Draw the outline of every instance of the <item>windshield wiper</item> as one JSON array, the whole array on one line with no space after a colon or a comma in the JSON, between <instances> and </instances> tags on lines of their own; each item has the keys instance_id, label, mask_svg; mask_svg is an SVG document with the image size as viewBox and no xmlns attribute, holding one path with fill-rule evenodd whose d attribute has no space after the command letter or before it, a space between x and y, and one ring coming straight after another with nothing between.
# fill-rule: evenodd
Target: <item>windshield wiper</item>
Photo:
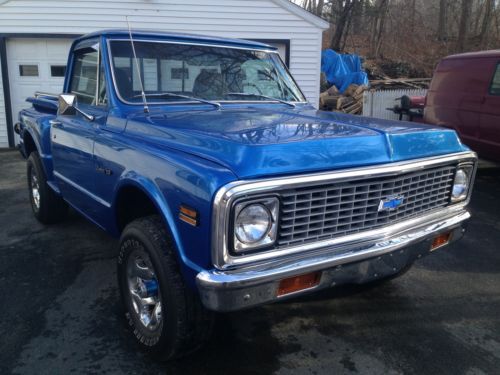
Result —
<instances>
[{"instance_id":1,"label":"windshield wiper","mask_svg":"<svg viewBox=\"0 0 500 375\"><path fill-rule=\"evenodd\" d=\"M296 106L294 103L280 99L268 96L261 94L250 93L238 92L230 92L225 95L240 96L247 96L258 97L268 99L274 101L291 106L291 107L296 108Z\"/></svg>"},{"instance_id":2,"label":"windshield wiper","mask_svg":"<svg viewBox=\"0 0 500 375\"><path fill-rule=\"evenodd\" d=\"M207 100L195 97L167 92L162 92L160 93L153 93L145 94L146 97L150 96L151 97L164 97L162 96L171 97L183 98L186 99L196 101L214 106L218 109L222 108L221 107L221 104L217 102ZM140 97L143 95L137 95L133 97Z\"/></svg>"}]
</instances>

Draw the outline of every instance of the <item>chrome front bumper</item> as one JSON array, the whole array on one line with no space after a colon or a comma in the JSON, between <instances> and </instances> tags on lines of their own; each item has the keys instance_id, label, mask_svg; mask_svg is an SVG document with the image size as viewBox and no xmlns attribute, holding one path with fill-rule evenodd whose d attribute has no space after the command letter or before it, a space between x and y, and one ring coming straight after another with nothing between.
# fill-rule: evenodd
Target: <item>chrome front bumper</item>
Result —
<instances>
[{"instance_id":1,"label":"chrome front bumper","mask_svg":"<svg viewBox=\"0 0 500 375\"><path fill-rule=\"evenodd\" d=\"M197 283L202 301L206 308L217 311L232 311L267 303L337 285L352 283L365 283L386 277L397 273L415 260L430 253L432 240L439 234L451 232L450 243L456 241L462 237L465 231L465 223L471 216L463 207L457 208L436 213L397 225L382 232L378 238L370 237L357 241L281 258L258 264L243 266L235 269L202 271L197 276ZM319 284L311 288L280 297L276 296L280 280L290 277L309 273L315 271L322 271Z\"/></svg>"}]
</instances>

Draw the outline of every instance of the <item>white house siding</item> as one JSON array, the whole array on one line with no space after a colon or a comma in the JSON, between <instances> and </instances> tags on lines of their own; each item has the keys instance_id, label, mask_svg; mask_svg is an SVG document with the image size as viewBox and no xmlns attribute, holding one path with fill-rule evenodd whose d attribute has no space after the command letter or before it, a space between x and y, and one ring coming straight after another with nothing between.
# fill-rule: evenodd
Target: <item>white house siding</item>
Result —
<instances>
[{"instance_id":1,"label":"white house siding","mask_svg":"<svg viewBox=\"0 0 500 375\"><path fill-rule=\"evenodd\" d=\"M0 68L0 148L8 147L8 139L6 123L5 107L4 98L3 86L1 76L2 72L1 71L1 66Z\"/></svg>"},{"instance_id":2,"label":"white house siding","mask_svg":"<svg viewBox=\"0 0 500 375\"><path fill-rule=\"evenodd\" d=\"M126 28L125 16L128 16L133 28L192 33L225 37L253 39L283 39L290 40L290 70L309 101L317 106L319 97L320 56L321 50L322 29L304 18L280 5L280 0L151 0L63 1L26 0L11 0L0 6L0 33L71 34L83 34L101 29L112 28Z\"/></svg>"}]
</instances>

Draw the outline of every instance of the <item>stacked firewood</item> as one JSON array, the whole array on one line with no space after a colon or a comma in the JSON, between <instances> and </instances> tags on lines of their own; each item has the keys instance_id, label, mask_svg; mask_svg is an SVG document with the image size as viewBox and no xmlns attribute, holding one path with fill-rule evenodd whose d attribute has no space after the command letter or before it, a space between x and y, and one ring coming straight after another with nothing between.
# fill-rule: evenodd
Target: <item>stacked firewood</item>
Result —
<instances>
[{"instance_id":1,"label":"stacked firewood","mask_svg":"<svg viewBox=\"0 0 500 375\"><path fill-rule=\"evenodd\" d=\"M363 98L363 94L368 88L367 86L351 84L342 95L334 85L320 95L320 108L324 110L337 111L352 114L362 114Z\"/></svg>"}]
</instances>

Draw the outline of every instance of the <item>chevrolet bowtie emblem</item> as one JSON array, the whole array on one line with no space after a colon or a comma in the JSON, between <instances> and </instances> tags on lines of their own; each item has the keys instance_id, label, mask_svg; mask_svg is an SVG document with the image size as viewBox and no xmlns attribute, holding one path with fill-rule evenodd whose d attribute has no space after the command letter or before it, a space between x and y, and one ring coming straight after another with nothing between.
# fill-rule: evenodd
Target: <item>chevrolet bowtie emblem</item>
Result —
<instances>
[{"instance_id":1,"label":"chevrolet bowtie emblem","mask_svg":"<svg viewBox=\"0 0 500 375\"><path fill-rule=\"evenodd\" d=\"M402 196L396 196L390 197L380 200L380 202L378 208L378 212L387 211L391 211L395 210L404 203L404 196L400 195Z\"/></svg>"}]
</instances>

